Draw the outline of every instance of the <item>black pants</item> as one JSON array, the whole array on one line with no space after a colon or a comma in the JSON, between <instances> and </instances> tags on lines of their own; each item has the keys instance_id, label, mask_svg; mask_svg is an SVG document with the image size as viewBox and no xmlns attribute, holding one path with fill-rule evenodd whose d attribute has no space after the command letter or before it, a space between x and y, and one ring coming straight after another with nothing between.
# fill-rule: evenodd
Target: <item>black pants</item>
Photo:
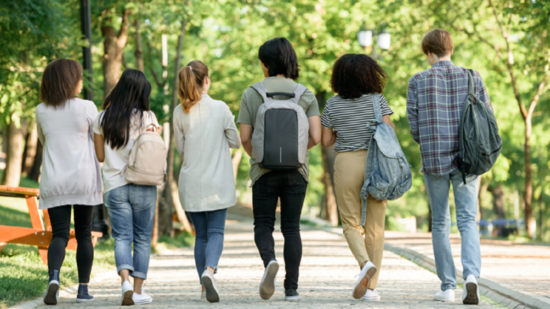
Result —
<instances>
[{"instance_id":1,"label":"black pants","mask_svg":"<svg viewBox=\"0 0 550 309\"><path fill-rule=\"evenodd\" d=\"M89 283L94 255L94 249L92 243L91 235L93 216L93 206L74 205L74 220L75 234L78 246L76 257L79 280L80 283ZM50 274L54 270L60 270L65 257L65 250L70 236L71 214L71 205L66 206L60 206L48 209L49 214L52 227L53 237L48 250L48 266Z\"/></svg>"},{"instance_id":2,"label":"black pants","mask_svg":"<svg viewBox=\"0 0 550 309\"><path fill-rule=\"evenodd\" d=\"M275 260L275 255L273 234L276 217L276 209L278 200L280 197L281 205L281 228L284 238L284 256L286 275L284 283L285 290L298 288L299 267L301 262L302 252L302 243L300 233L300 217L307 187L307 183L301 174L297 171L273 171L263 175L260 179L256 181L253 187L253 202L254 224L255 242L265 266L272 260Z\"/></svg>"}]
</instances>

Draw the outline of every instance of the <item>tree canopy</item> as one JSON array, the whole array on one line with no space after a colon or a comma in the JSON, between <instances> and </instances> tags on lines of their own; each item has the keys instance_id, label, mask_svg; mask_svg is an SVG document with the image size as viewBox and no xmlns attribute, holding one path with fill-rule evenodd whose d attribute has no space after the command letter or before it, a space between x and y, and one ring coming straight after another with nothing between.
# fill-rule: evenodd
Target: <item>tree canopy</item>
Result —
<instances>
[{"instance_id":1,"label":"tree canopy","mask_svg":"<svg viewBox=\"0 0 550 309\"><path fill-rule=\"evenodd\" d=\"M420 49L420 43L424 34L435 27L451 31L455 47L452 59L455 64L479 71L484 80L495 111L504 145L501 157L492 171L483 177L480 195L481 218L513 217L518 213L539 218L546 227L550 227L550 201L549 118L544 116L550 111L550 51L549 32L550 0L513 1L505 0L355 0L351 1L337 0L189 0L185 2L172 0L92 0L92 37L94 102L100 107L104 96L107 29L117 36L126 31L127 39L120 47L120 68L114 70L114 76L125 68L142 69L153 85L151 104L160 121L169 121L174 81L176 49L181 26L185 26L181 66L197 58L209 66L212 81L211 96L226 102L235 114L239 113L240 98L246 88L263 77L258 58L258 47L267 40L276 37L286 37L293 45L299 58L300 72L299 82L311 89L318 97L328 99L333 95L329 83L333 63L345 53L366 53L376 58L389 76L384 93L394 113L393 118L400 141L414 172L413 188L404 198L388 204L388 221L401 217L416 216L419 227L427 228L428 203L422 178L419 148L410 136L406 113L406 98L408 82L412 75L430 67ZM33 107L39 103L38 92L41 71L53 58L66 57L81 60L81 48L85 41L81 40L78 1L40 0L4 1L0 6L0 112L4 126L12 119L32 118ZM317 215L326 188L321 181L324 173L320 146L310 150L311 176L305 211ZM376 47L376 34L371 51L359 46L357 34L363 25L376 33L385 31L391 35L391 47L385 51ZM241 201L248 202L247 160L242 159L237 183ZM550 230L545 237L550 240Z\"/></svg>"}]
</instances>

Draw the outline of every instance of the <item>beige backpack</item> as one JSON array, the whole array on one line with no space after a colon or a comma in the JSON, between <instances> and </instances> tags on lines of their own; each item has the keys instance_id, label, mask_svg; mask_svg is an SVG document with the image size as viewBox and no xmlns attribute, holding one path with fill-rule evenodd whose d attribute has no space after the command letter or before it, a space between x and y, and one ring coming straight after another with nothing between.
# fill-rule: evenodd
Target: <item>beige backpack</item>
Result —
<instances>
[{"instance_id":1,"label":"beige backpack","mask_svg":"<svg viewBox=\"0 0 550 309\"><path fill-rule=\"evenodd\" d=\"M141 132L134 144L130 152L126 174L126 180L131 183L139 185L153 185L160 186L164 184L166 178L167 156L167 151L165 143L157 131L157 127L153 124L148 124ZM154 128L154 132L147 132L150 127Z\"/></svg>"}]
</instances>

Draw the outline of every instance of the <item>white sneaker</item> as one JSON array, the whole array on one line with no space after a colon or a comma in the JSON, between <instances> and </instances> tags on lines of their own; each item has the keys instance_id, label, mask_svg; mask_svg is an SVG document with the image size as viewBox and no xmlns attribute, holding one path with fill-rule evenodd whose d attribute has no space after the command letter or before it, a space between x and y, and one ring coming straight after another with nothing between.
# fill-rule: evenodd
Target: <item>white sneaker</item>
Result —
<instances>
[{"instance_id":1,"label":"white sneaker","mask_svg":"<svg viewBox=\"0 0 550 309\"><path fill-rule=\"evenodd\" d=\"M213 276L210 271L206 270L202 273L201 279L203 284L206 290L206 300L209 302L219 302L220 300L219 292L216 286L214 277Z\"/></svg>"},{"instance_id":2,"label":"white sneaker","mask_svg":"<svg viewBox=\"0 0 550 309\"><path fill-rule=\"evenodd\" d=\"M265 270L260 284L259 291L260 297L265 300L267 300L271 298L275 291L275 281L277 273L279 269L279 265L277 261L273 260L267 266Z\"/></svg>"},{"instance_id":3,"label":"white sneaker","mask_svg":"<svg viewBox=\"0 0 550 309\"><path fill-rule=\"evenodd\" d=\"M363 301L380 301L381 297L380 296L376 290L372 290L368 289L366 293L362 298Z\"/></svg>"},{"instance_id":4,"label":"white sneaker","mask_svg":"<svg viewBox=\"0 0 550 309\"><path fill-rule=\"evenodd\" d=\"M151 303L153 299L152 298L152 297L144 293L143 288L141 294L133 293L132 299L136 305Z\"/></svg>"},{"instance_id":5,"label":"white sneaker","mask_svg":"<svg viewBox=\"0 0 550 309\"><path fill-rule=\"evenodd\" d=\"M202 300L206 300L206 292L204 291L205 292L201 292L201 296L200 299Z\"/></svg>"},{"instance_id":6,"label":"white sneaker","mask_svg":"<svg viewBox=\"0 0 550 309\"><path fill-rule=\"evenodd\" d=\"M133 288L132 284L128 281L125 281L123 284L121 290L122 288L122 304L120 305L126 306L130 305L134 305L133 297L134 291L133 293Z\"/></svg>"},{"instance_id":7,"label":"white sneaker","mask_svg":"<svg viewBox=\"0 0 550 309\"><path fill-rule=\"evenodd\" d=\"M435 296L435 300L441 301L444 302L454 302L455 300L455 291L451 289L450 289L443 291L439 291Z\"/></svg>"},{"instance_id":8,"label":"white sneaker","mask_svg":"<svg viewBox=\"0 0 550 309\"><path fill-rule=\"evenodd\" d=\"M472 275L468 275L468 276L464 282L463 297L462 295L463 304L468 305L478 305L480 297L478 284L476 278Z\"/></svg>"},{"instance_id":9,"label":"white sneaker","mask_svg":"<svg viewBox=\"0 0 550 309\"><path fill-rule=\"evenodd\" d=\"M355 299L361 299L366 293L368 288L369 282L374 275L376 274L377 270L376 266L369 261L365 264L360 273L355 277L359 277L358 281L355 284L352 293L352 297Z\"/></svg>"}]
</instances>

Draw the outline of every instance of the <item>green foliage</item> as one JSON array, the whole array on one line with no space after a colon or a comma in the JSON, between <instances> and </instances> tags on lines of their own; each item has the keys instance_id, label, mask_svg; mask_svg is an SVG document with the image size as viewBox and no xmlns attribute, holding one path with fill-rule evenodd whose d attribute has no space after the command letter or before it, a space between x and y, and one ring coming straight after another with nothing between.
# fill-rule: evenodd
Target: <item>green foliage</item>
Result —
<instances>
[{"instance_id":1,"label":"green foliage","mask_svg":"<svg viewBox=\"0 0 550 309\"><path fill-rule=\"evenodd\" d=\"M0 123L5 124L11 121L19 122L20 117L34 117L34 108L39 102L39 89L41 73L48 62L60 57L73 56L77 54L79 40L78 23L80 17L70 14L68 2L78 2L76 1L46 0L23 0L19 1L3 1L0 5L0 115Z\"/></svg>"},{"instance_id":2,"label":"green foliage","mask_svg":"<svg viewBox=\"0 0 550 309\"><path fill-rule=\"evenodd\" d=\"M416 216L419 226L426 227L428 211L418 146L410 137L406 111L407 84L412 75L430 67L420 49L420 42L427 31L438 27L451 31L454 42L453 62L457 65L477 69L485 81L504 141L502 156L493 170L483 178L491 187L499 183L503 185L506 196L506 213L513 214L514 197L523 195L524 171L524 126L515 97L507 67L506 43L500 34L501 30L488 0L453 0L447 1L425 0L286 0L238 1L190 0L185 2L172 0L142 0L133 2L118 0L93 0L92 5L94 102L100 106L103 97L102 44L101 24L107 17L118 30L123 9L131 9L129 35L124 54L125 66L136 69L136 32L134 21L139 19L146 75L152 84L151 105L161 122L169 120L175 68L175 51L181 22L187 21L182 56L182 66L196 58L209 65L212 84L210 95L227 103L236 115L239 111L240 99L244 90L255 82L263 79L257 55L259 46L268 39L283 36L288 38L296 49L301 70L299 81L316 93L326 93L327 100L331 96L330 77L334 60L347 53L370 53L390 75L384 93L394 112L392 118L397 128L396 132L414 172L413 187L402 199L388 203L388 216L392 218ZM39 101L37 93L41 69L52 59L63 56L80 59L79 18L77 1L71 0L71 5L63 5L66 1L23 0L0 4L0 113L5 121L10 113L16 111L16 115L28 115ZM542 80L549 70L550 44L548 40L550 3L542 0L518 1L492 0L499 20L510 34L510 47L514 56L514 70L521 99L526 107L532 100ZM532 119L533 126L531 140L534 199L535 209L540 195L547 227L550 220L550 152L550 118L544 116L550 112L550 93L544 89ZM320 181L323 172L320 147L310 150L310 181L304 212L320 206L324 188ZM378 32L385 30L391 34L391 49L366 51L358 45L356 35L362 24ZM249 164L246 153L239 167L237 182L238 197L242 202L251 203L248 173ZM487 194L482 200L483 213L492 216L491 196ZM167 37L168 59L166 68L162 64L162 35Z\"/></svg>"}]
</instances>

